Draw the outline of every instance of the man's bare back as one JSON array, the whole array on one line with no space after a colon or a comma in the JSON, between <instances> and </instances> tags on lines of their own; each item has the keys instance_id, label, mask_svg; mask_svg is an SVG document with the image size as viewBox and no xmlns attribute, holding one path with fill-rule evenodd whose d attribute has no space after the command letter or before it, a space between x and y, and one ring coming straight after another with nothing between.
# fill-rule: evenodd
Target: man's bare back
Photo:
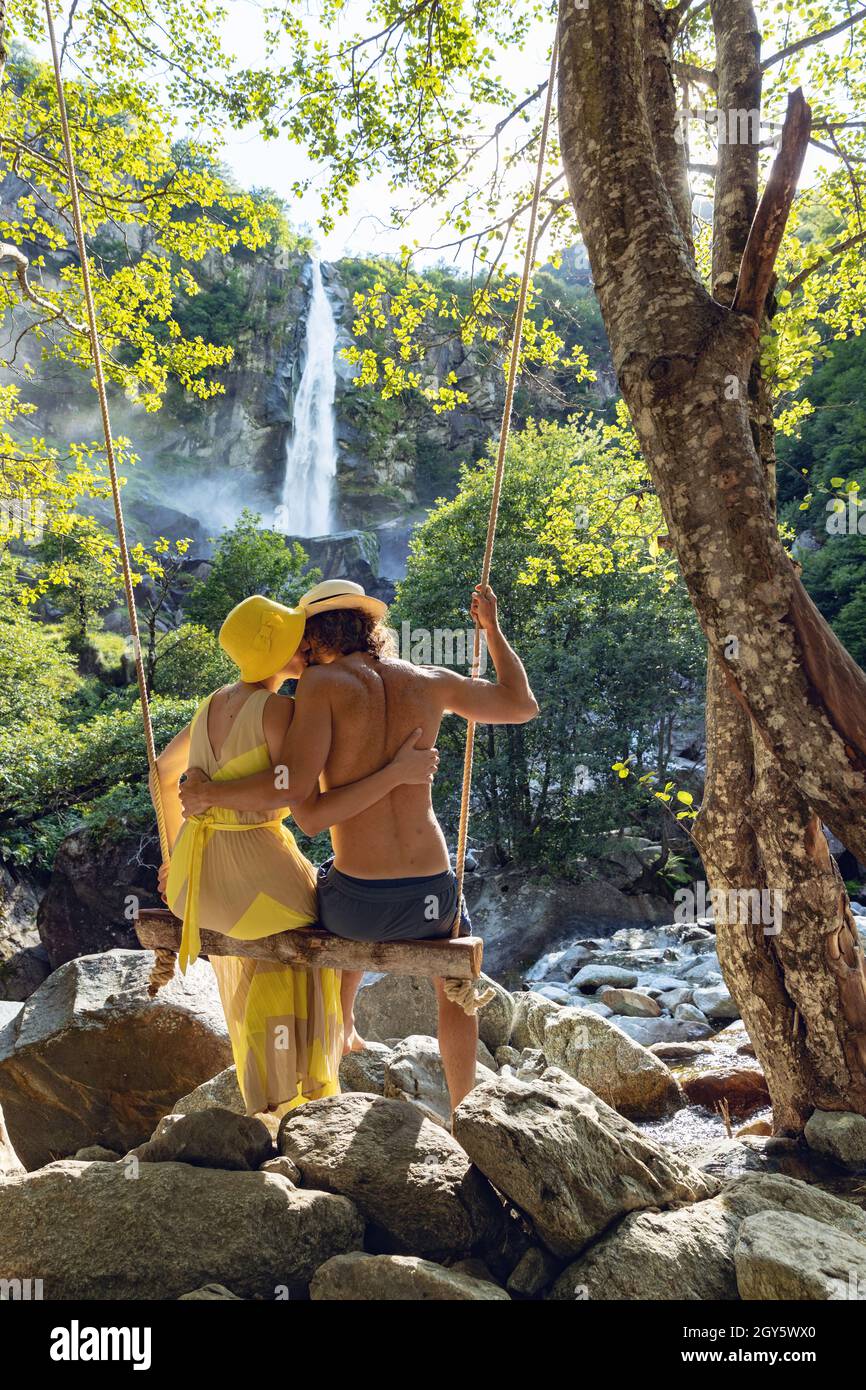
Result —
<instances>
[{"instance_id":1,"label":"man's bare back","mask_svg":"<svg viewBox=\"0 0 866 1390\"><path fill-rule=\"evenodd\" d=\"M415 666L397 659L354 653L328 665L313 667L302 677L302 685L309 684L328 699L332 714L332 741L321 779L325 791L351 783L383 766L414 729L421 729L418 747L434 746L442 719L446 686L438 669ZM399 786L363 813L331 829L336 868L357 878L375 879L439 874L449 868L448 848L433 809L429 785Z\"/></svg>"}]
</instances>

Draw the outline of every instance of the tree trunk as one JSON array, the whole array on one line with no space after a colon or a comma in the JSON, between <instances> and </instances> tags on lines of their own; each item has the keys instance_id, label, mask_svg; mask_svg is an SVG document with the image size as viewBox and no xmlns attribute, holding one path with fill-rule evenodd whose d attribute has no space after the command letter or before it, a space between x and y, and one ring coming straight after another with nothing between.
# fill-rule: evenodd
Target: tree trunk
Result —
<instances>
[{"instance_id":1,"label":"tree trunk","mask_svg":"<svg viewBox=\"0 0 866 1390\"><path fill-rule=\"evenodd\" d=\"M686 163L670 132L677 108L670 66L671 16L657 0L611 0L582 9L563 0L560 15L560 129L565 172L587 249L619 383L658 494L678 561L709 646L707 794L695 831L713 888L774 891L784 895L782 931L768 936L761 920L742 925L721 912L718 931L721 965L768 1076L777 1128L797 1132L814 1106L866 1112L866 974L845 893L820 827L823 818L858 857L866 859L866 679L809 600L777 534L771 412L755 361L759 326L775 255L808 134L808 107L791 102L785 139L762 202L757 201L757 148L719 142L712 296L696 271L682 191ZM760 101L760 35L748 0L713 0L720 109L756 109Z\"/></svg>"}]
</instances>

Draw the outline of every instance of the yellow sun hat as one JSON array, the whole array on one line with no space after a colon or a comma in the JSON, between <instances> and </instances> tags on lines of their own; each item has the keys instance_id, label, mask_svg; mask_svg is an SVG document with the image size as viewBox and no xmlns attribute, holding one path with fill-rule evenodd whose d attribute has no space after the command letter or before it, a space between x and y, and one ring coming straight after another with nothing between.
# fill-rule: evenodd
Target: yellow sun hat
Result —
<instances>
[{"instance_id":1,"label":"yellow sun hat","mask_svg":"<svg viewBox=\"0 0 866 1390\"><path fill-rule=\"evenodd\" d=\"M235 605L224 621L219 632L219 642L225 652L240 669L241 681L252 683L267 679L287 665L296 652L303 637L306 614L301 608L290 608L263 596L254 595Z\"/></svg>"}]
</instances>

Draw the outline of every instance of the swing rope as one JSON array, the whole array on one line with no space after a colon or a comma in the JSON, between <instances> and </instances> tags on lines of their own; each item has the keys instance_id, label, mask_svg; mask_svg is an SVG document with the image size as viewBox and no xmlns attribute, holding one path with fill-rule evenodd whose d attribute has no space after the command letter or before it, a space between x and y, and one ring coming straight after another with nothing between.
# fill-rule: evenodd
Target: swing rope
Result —
<instances>
[{"instance_id":1,"label":"swing rope","mask_svg":"<svg viewBox=\"0 0 866 1390\"><path fill-rule=\"evenodd\" d=\"M170 851L156 761L156 753L131 570L105 382L100 341L80 206L79 189L50 0L44 0L70 193L70 208L80 261L90 343L105 444L142 717L149 778L155 809L163 862L169 863ZM555 84L558 44L554 37L520 288L516 309L480 584L489 583L513 404L520 359L524 320L535 250L537 224ZM459 934L461 915L474 754L475 720L468 720L467 727L455 866L458 908L450 933L453 939ZM473 981L445 979L444 986L447 997L472 1015L494 996L490 988L477 996ZM152 995L172 977L176 955L170 950L158 948L149 988ZM471 672L473 680L480 676L481 628L476 621Z\"/></svg>"},{"instance_id":2,"label":"swing rope","mask_svg":"<svg viewBox=\"0 0 866 1390\"><path fill-rule=\"evenodd\" d=\"M527 298L535 252L536 230L556 74L558 42L554 36L544 115L538 153L535 183L526 240L523 271L515 317L506 389L501 423L485 547L480 580L482 587L489 583L516 383L517 379ZM457 881L457 911L451 930L452 939L459 934L465 871L476 723L470 719L467 725L455 869ZM489 989L476 996L473 982L445 979L444 986L446 997L469 1013L474 1013L493 997L494 991ZM476 621L471 672L473 680L479 677L481 649L481 629Z\"/></svg>"},{"instance_id":3,"label":"swing rope","mask_svg":"<svg viewBox=\"0 0 866 1390\"><path fill-rule=\"evenodd\" d=\"M136 671L149 777L156 814L160 846L164 862L169 863L170 850L156 762L156 752L134 594L134 587L124 520L103 367L101 347L81 212L78 183L50 0L44 0L70 194L70 204L75 238L80 260L89 336L112 494L116 528ZM158 950L149 988L153 994L172 977L175 959L172 952Z\"/></svg>"}]
</instances>

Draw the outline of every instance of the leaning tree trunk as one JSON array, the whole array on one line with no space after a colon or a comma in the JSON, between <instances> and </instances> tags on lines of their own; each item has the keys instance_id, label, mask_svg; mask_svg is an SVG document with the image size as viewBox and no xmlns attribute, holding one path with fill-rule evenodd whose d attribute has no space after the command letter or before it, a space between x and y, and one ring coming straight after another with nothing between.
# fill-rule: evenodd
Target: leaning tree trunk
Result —
<instances>
[{"instance_id":1,"label":"leaning tree trunk","mask_svg":"<svg viewBox=\"0 0 866 1390\"><path fill-rule=\"evenodd\" d=\"M719 958L768 1076L777 1128L796 1132L814 1106L866 1111L866 973L846 897L820 827L823 818L858 857L866 859L866 679L810 602L776 532L770 412L754 358L772 270L808 138L809 112L801 97L791 100L781 149L760 205L757 199L757 149L751 145L719 144L712 296L700 280L692 250L683 147L673 136L677 114L669 57L673 20L658 0L611 0L584 9L563 0L560 17L560 125L564 168L587 249L619 383L655 484L683 576L709 645L707 796L696 830L712 886L724 890L769 888L784 895L782 933L768 937L761 922L743 926L719 914ZM760 100L759 31L749 0L712 0L721 109L755 110Z\"/></svg>"}]
</instances>

